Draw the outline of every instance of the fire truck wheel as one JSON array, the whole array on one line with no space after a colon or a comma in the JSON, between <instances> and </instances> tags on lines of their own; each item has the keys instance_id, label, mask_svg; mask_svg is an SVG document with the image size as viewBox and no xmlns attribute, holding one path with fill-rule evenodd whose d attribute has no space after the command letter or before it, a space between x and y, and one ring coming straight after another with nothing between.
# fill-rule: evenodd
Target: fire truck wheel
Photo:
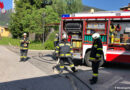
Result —
<instances>
[{"instance_id":1,"label":"fire truck wheel","mask_svg":"<svg viewBox=\"0 0 130 90\"><path fill-rule=\"evenodd\" d=\"M88 51L85 55L85 64L90 67L92 66L92 62L90 61L89 60L91 51ZM100 66L102 66L104 62L103 55L102 56L102 60L101 58Z\"/></svg>"}]
</instances>

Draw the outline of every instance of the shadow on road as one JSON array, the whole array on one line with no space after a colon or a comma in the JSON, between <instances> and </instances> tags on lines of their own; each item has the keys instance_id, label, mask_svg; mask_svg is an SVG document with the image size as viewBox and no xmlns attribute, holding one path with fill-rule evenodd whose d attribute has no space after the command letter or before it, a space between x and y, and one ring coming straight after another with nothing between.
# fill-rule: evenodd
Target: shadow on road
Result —
<instances>
[{"instance_id":1,"label":"shadow on road","mask_svg":"<svg viewBox=\"0 0 130 90\"><path fill-rule=\"evenodd\" d=\"M92 85L89 84L89 80L91 77L91 71L89 70L85 71L81 70L78 71L80 72L75 73L75 75L68 73L63 74L62 76L60 75L54 75L39 77L32 78L26 79L17 80L13 81L0 83L0 90L75 90L73 86L73 83L78 89L76 90L108 90L108 88L113 88L109 86L107 88L106 85L108 85L107 82L112 79L113 74L109 73L109 74L106 72L101 72L101 76L99 76L99 80L97 84L92 86ZM89 89L86 85L87 85L91 88L93 89ZM64 77L67 75L69 78ZM107 77L107 78L104 77L108 76ZM102 79L103 78L105 79ZM83 84L84 83L86 84Z\"/></svg>"},{"instance_id":2,"label":"shadow on road","mask_svg":"<svg viewBox=\"0 0 130 90\"><path fill-rule=\"evenodd\" d=\"M61 77L57 75L53 75L51 76L39 77L27 79L12 81L10 82L0 83L0 90L73 90L73 88L72 88L70 83L68 79Z\"/></svg>"},{"instance_id":3,"label":"shadow on road","mask_svg":"<svg viewBox=\"0 0 130 90\"><path fill-rule=\"evenodd\" d=\"M127 70L130 70L130 64L124 63L118 63L112 62L108 62L104 64L103 67L109 69L107 68L114 69Z\"/></svg>"},{"instance_id":4,"label":"shadow on road","mask_svg":"<svg viewBox=\"0 0 130 90\"><path fill-rule=\"evenodd\" d=\"M49 60L45 58L36 56L32 56L33 59L39 61L50 64L55 64L53 61L55 60Z\"/></svg>"}]
</instances>

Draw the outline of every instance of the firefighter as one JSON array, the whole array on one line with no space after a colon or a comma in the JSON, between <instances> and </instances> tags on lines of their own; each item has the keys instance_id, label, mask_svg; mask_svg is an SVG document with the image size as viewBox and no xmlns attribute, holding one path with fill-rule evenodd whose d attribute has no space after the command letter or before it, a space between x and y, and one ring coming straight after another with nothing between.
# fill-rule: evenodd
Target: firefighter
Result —
<instances>
[{"instance_id":1,"label":"firefighter","mask_svg":"<svg viewBox=\"0 0 130 90\"><path fill-rule=\"evenodd\" d=\"M92 67L93 75L91 80L90 78L90 84L95 84L97 82L98 78L98 72L99 66L101 59L101 57L103 53L102 49L103 45L102 47L102 41L100 39L100 34L98 33L94 33L92 36L93 40L94 40L90 55L90 60L92 63Z\"/></svg>"},{"instance_id":2,"label":"firefighter","mask_svg":"<svg viewBox=\"0 0 130 90\"><path fill-rule=\"evenodd\" d=\"M27 33L24 33L23 36L20 41L20 52L21 54L20 61L26 61L27 60L27 56L28 48L30 42L27 36Z\"/></svg>"},{"instance_id":3,"label":"firefighter","mask_svg":"<svg viewBox=\"0 0 130 90\"><path fill-rule=\"evenodd\" d=\"M54 46L56 47L59 42L59 35L57 33L56 36L54 40Z\"/></svg>"},{"instance_id":4,"label":"firefighter","mask_svg":"<svg viewBox=\"0 0 130 90\"><path fill-rule=\"evenodd\" d=\"M56 35L54 36L56 36L54 40L54 44L55 50L53 54L55 60L58 60L58 57L56 57L56 46L58 45L59 41L59 36L56 32Z\"/></svg>"},{"instance_id":5,"label":"firefighter","mask_svg":"<svg viewBox=\"0 0 130 90\"><path fill-rule=\"evenodd\" d=\"M60 73L62 73L64 69L64 62L67 61L68 62L70 66L72 71L75 72L77 72L77 70L76 70L74 65L72 61L72 53L73 53L71 44L67 41L67 36L65 33L62 37L62 41L56 46L56 54L60 59L59 64L60 62L59 69L60 67L59 72Z\"/></svg>"}]
</instances>

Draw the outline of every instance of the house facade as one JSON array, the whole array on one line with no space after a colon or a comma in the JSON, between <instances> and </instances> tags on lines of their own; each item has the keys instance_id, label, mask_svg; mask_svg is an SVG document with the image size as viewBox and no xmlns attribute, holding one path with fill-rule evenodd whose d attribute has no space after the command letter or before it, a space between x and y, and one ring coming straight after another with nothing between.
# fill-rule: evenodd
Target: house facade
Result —
<instances>
[{"instance_id":1,"label":"house facade","mask_svg":"<svg viewBox=\"0 0 130 90\"><path fill-rule=\"evenodd\" d=\"M7 26L0 26L0 33L1 37L10 37L11 35L11 34Z\"/></svg>"}]
</instances>

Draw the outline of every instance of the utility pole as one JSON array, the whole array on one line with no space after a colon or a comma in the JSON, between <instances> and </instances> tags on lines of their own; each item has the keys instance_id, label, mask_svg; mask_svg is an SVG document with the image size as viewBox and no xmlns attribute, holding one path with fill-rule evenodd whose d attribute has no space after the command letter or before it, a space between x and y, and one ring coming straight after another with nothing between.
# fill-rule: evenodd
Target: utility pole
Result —
<instances>
[{"instance_id":1,"label":"utility pole","mask_svg":"<svg viewBox=\"0 0 130 90\"><path fill-rule=\"evenodd\" d=\"M42 21L43 19L43 45L44 43L45 37L44 32L45 34L45 19L46 13L44 11L42 15L43 17ZM43 0L42 6L44 9L46 5L52 5L52 0L47 1L49 0Z\"/></svg>"},{"instance_id":2,"label":"utility pole","mask_svg":"<svg viewBox=\"0 0 130 90\"><path fill-rule=\"evenodd\" d=\"M44 37L45 27L45 19L46 13L44 11L43 16L43 45L44 43L45 37L44 39L45 35Z\"/></svg>"}]
</instances>

